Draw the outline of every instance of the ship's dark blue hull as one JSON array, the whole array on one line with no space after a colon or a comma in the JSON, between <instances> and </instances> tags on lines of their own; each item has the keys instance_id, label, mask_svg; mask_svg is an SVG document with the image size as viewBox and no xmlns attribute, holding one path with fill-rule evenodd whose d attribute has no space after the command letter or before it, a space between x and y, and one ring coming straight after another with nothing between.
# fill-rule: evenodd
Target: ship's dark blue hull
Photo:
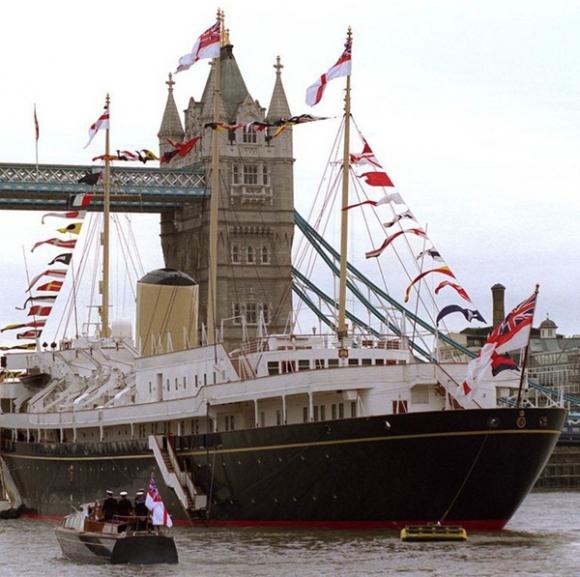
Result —
<instances>
[{"instance_id":1,"label":"ship's dark blue hull","mask_svg":"<svg viewBox=\"0 0 580 577\"><path fill-rule=\"evenodd\" d=\"M191 472L195 482L208 496L210 504L204 522L218 524L345 527L398 527L405 524L443 520L478 529L500 529L505 525L537 480L556 443L566 414L563 409L503 409L434 412L379 416L226 432L171 439L183 468ZM72 505L100 497L105 489L134 491L145 486L152 473L162 485L153 455L148 451L146 440L133 442L45 444L7 443L3 454L26 505L40 516L61 516L70 512ZM161 489L169 509L178 518L187 518L172 492Z\"/></svg>"}]
</instances>

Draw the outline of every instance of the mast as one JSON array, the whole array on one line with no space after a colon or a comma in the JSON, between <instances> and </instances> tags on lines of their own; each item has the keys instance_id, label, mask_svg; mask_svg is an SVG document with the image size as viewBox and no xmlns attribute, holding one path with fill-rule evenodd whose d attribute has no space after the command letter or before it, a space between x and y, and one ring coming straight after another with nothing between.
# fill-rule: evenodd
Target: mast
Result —
<instances>
[{"instance_id":1,"label":"mast","mask_svg":"<svg viewBox=\"0 0 580 577\"><path fill-rule=\"evenodd\" d=\"M208 345L214 345L216 341L215 331L216 327L217 293L217 267L218 233L219 189L220 184L219 169L219 131L212 131L211 184L209 237L208 297L207 308L207 339ZM219 122L219 100L221 89L221 47L220 53L213 61L213 122ZM223 27L224 13L218 8L217 17L220 27L220 36L223 44Z\"/></svg>"},{"instance_id":2,"label":"mast","mask_svg":"<svg viewBox=\"0 0 580 577\"><path fill-rule=\"evenodd\" d=\"M344 101L344 130L343 153L342 174L341 227L340 250L339 304L339 309L337 335L341 342L347 336L348 332L346 321L346 297L347 263L348 225L348 211L344 209L348 206L349 186L349 177L350 159L349 155L350 125L350 110L351 106L350 93L351 88L350 83L350 73L346 78L346 85ZM352 40L352 33L350 25L347 32L347 46Z\"/></svg>"},{"instance_id":3,"label":"mast","mask_svg":"<svg viewBox=\"0 0 580 577\"><path fill-rule=\"evenodd\" d=\"M101 322L101 327L100 336L106 338L110 336L109 317L109 257L110 249L109 240L110 234L109 230L110 210L110 162L109 158L110 150L110 145L109 124L107 124L105 136L105 166L104 171L103 222L103 230L101 238L102 250L102 257L103 261L101 289L102 300L100 312ZM110 97L107 93L106 100L106 111L110 112L109 108L110 104Z\"/></svg>"}]
</instances>

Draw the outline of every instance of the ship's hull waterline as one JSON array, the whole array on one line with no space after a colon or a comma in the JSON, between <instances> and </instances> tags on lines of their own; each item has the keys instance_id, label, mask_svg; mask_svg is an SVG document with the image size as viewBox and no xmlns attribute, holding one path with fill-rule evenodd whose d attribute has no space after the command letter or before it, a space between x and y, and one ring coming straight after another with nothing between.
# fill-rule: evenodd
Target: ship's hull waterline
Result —
<instances>
[{"instance_id":1,"label":"ship's hull waterline","mask_svg":"<svg viewBox=\"0 0 580 577\"><path fill-rule=\"evenodd\" d=\"M344 528L399 527L408 523L443 521L481 530L500 530L510 519L539 476L554 447L563 424L565 410L556 408L520 409L508 408L387 415L170 438L185 470L191 471L196 484L207 494L210 504L203 523L226 525L301 526ZM27 508L38 517L60 517L71 512L71 506L99 498L105 489L134 491L145 486L152 473L159 479L156 462L145 441L109 443L73 443L59 444L7 442L2 453ZM163 495L177 520L188 518L171 491Z\"/></svg>"}]
</instances>

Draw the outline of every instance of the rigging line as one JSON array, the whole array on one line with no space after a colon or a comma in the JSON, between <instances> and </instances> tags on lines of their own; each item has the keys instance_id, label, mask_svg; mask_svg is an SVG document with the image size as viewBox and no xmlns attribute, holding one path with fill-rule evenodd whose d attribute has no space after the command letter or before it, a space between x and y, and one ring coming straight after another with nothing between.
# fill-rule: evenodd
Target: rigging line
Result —
<instances>
[{"instance_id":1,"label":"rigging line","mask_svg":"<svg viewBox=\"0 0 580 577\"><path fill-rule=\"evenodd\" d=\"M441 524L446 518L457 500L470 477L480 457L487 440L489 436L489 433L487 433L482 440L482 441L473 461L462 482L451 502L447 509L438 521L438 524Z\"/></svg>"},{"instance_id":2,"label":"rigging line","mask_svg":"<svg viewBox=\"0 0 580 577\"><path fill-rule=\"evenodd\" d=\"M22 250L25 268L25 271L27 280L27 284L30 288L30 278L28 266L25 249L24 250L24 245L22 245ZM38 337L35 339L36 343L36 348L38 351L39 345L39 339ZM36 323L36 318L37 314L33 315L33 322ZM44 327L42 327L43 331L41 331L41 335L44 330ZM34 301L32 301L33 306L34 305Z\"/></svg>"},{"instance_id":3,"label":"rigging line","mask_svg":"<svg viewBox=\"0 0 580 577\"><path fill-rule=\"evenodd\" d=\"M422 266L419 267L407 235L402 235L411 256L412 261L415 263L415 267L418 273L422 272ZM434 296L429 290L428 292L429 298L434 309L439 313L440 309ZM412 278L399 257L399 253L394 245L392 245L393 250L397 256L398 259L405 271L410 282ZM435 322L429 308L421 298L421 302L431 322ZM353 116L352 119L353 123L362 141L365 141L364 137L358 126ZM388 203L393 217L397 215L392 203ZM402 221L398 221L396 225L399 231L403 230ZM443 329L448 330L445 319L443 322ZM409 207L405 202L405 206L409 209ZM385 233L388 237L386 229ZM417 221L420 226L419 221ZM432 244L432 241L429 239Z\"/></svg>"},{"instance_id":4,"label":"rigging line","mask_svg":"<svg viewBox=\"0 0 580 577\"><path fill-rule=\"evenodd\" d=\"M114 214L113 219L117 233L122 252L122 256L127 264L131 266L131 270L138 281L139 273L137 265L135 262L134 254L138 254L138 250L132 251L131 248L128 236L121 222L118 214ZM128 265L126 268L127 277L131 287L133 286L132 280L130 276L130 269ZM130 230L130 220L127 220L128 226ZM134 291L133 292L133 296L135 296Z\"/></svg>"},{"instance_id":5,"label":"rigging line","mask_svg":"<svg viewBox=\"0 0 580 577\"><path fill-rule=\"evenodd\" d=\"M134 253L138 266L138 276L143 277L145 272L138 245L135 237L133 228L132 224L132 220L129 215L124 215L128 225L129 238L134 248Z\"/></svg>"},{"instance_id":6,"label":"rigging line","mask_svg":"<svg viewBox=\"0 0 580 577\"><path fill-rule=\"evenodd\" d=\"M353 265L349 263L348 268L360 281L372 290L380 297L384 299L411 320L414 320L427 331L434 335L437 332L435 328L419 317L414 317L412 312L402 305L363 274ZM335 258L337 257L337 253L333 247L310 226L298 212L295 212L295 222L302 231L308 231L315 241ZM447 335L440 333L440 338L445 342L470 358L474 358L477 354L455 341Z\"/></svg>"},{"instance_id":7,"label":"rigging line","mask_svg":"<svg viewBox=\"0 0 580 577\"><path fill-rule=\"evenodd\" d=\"M89 252L87 248L93 241L95 234L95 225L92 213L87 226L88 230L88 234L86 234L82 251L80 253L80 262L77 270L78 274L75 279L77 282L77 287L83 276L87 261ZM54 334L54 340L56 340L58 334L62 334L64 338L68 330L74 310L75 305L73 293L69 293L66 300L63 310L63 314L58 324ZM77 251L76 245L72 255Z\"/></svg>"}]
</instances>

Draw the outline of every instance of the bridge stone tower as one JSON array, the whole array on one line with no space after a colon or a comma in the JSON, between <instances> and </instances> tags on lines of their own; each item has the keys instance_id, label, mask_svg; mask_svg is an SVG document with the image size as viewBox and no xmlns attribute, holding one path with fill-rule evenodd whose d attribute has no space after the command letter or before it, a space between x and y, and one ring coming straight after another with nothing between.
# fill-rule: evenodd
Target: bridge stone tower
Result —
<instances>
[{"instance_id":1,"label":"bridge stone tower","mask_svg":"<svg viewBox=\"0 0 580 577\"><path fill-rule=\"evenodd\" d=\"M161 126L158 134L161 154L171 149L166 139L186 140L200 134L203 138L185 158L174 157L170 167L203 169L210 182L212 138L217 138L220 155L220 178L217 303L216 328L223 331L224 345L230 350L237 348L244 338L287 332L292 311L291 288L291 255L293 235L293 156L291 127L273 139L271 132L242 129L219 131L203 126L213 121L213 67L200 101L190 98L182 126L173 95L173 80L168 80L169 92ZM205 323L207 318L209 202L210 198L161 214L162 247L166 266L178 269L190 275L199 282L200 320ZM279 56L275 65L276 76L270 104L267 111L249 94L233 54L233 45L227 44L221 48L220 75L221 99L219 103L220 121L230 124L269 120L290 116L290 111L281 78L281 66Z\"/></svg>"}]
</instances>

